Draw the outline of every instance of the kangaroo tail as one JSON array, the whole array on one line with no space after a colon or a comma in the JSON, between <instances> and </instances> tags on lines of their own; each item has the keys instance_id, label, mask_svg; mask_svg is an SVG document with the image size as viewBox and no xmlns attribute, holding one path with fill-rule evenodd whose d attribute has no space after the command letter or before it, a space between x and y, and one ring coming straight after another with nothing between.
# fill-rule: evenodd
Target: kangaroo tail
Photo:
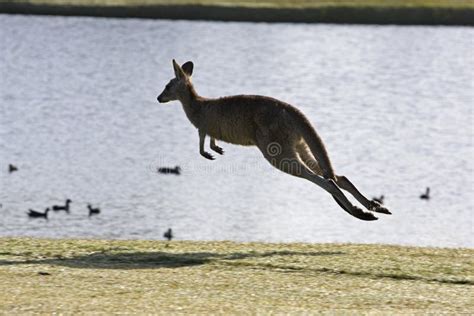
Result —
<instances>
[{"instance_id":1,"label":"kangaroo tail","mask_svg":"<svg viewBox=\"0 0 474 316\"><path fill-rule=\"evenodd\" d=\"M323 172L323 177L328 178L335 180L335 174L332 165L325 147L323 142L319 136L314 128L306 117L297 108L293 113L296 119L297 123L296 125L304 140L307 144L311 152L318 162Z\"/></svg>"}]
</instances>

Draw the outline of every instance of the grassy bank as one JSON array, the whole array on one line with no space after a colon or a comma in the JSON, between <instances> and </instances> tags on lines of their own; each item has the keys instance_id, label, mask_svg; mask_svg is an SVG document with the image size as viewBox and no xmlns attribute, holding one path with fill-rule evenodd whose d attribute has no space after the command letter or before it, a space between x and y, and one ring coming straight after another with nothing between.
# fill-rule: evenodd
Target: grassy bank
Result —
<instances>
[{"instance_id":1,"label":"grassy bank","mask_svg":"<svg viewBox=\"0 0 474 316\"><path fill-rule=\"evenodd\" d=\"M474 2L471 0L377 0L266 0L262 1L248 0L174 0L77 0L0 0L0 2L30 3L35 4L79 5L92 5L111 6L120 5L122 6L165 5L173 4L178 5L216 5L225 6L248 7L285 8L304 8L348 6L355 7L376 7L380 8L395 7L433 7L437 8L441 7L446 8L474 8Z\"/></svg>"},{"instance_id":2,"label":"grassy bank","mask_svg":"<svg viewBox=\"0 0 474 316\"><path fill-rule=\"evenodd\" d=\"M214 242L120 241L50 240L0 238L0 314L32 312L51 313L101 312L144 313L260 313L279 312L301 313L318 311L363 312L444 312L467 313L474 310L473 292L474 288L474 249L442 249L371 245L303 244L275 244Z\"/></svg>"},{"instance_id":3,"label":"grassy bank","mask_svg":"<svg viewBox=\"0 0 474 316\"><path fill-rule=\"evenodd\" d=\"M241 0L232 1L212 0L178 0L174 1L166 0L0 0L0 13L40 14L89 16L110 17L124 17L201 20L269 22L345 23L380 24L393 24L454 25L474 25L474 2L470 0L348 0L337 1L333 0L269 0L263 1Z\"/></svg>"}]
</instances>

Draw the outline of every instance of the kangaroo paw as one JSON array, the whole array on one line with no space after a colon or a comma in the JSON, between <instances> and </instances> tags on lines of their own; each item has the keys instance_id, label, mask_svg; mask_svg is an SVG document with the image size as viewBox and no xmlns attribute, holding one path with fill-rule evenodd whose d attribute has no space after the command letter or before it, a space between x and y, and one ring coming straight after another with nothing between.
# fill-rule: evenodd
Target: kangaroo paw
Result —
<instances>
[{"instance_id":1,"label":"kangaroo paw","mask_svg":"<svg viewBox=\"0 0 474 316\"><path fill-rule=\"evenodd\" d=\"M200 154L207 159L211 160L215 160L215 159L211 154L207 152L204 152Z\"/></svg>"},{"instance_id":2,"label":"kangaroo paw","mask_svg":"<svg viewBox=\"0 0 474 316\"><path fill-rule=\"evenodd\" d=\"M368 209L374 212L386 214L392 214L389 210L376 201L372 200L373 201L370 201L369 207Z\"/></svg>"},{"instance_id":3,"label":"kangaroo paw","mask_svg":"<svg viewBox=\"0 0 474 316\"><path fill-rule=\"evenodd\" d=\"M224 154L224 151L221 147L217 146L215 146L213 147L210 148L219 154L222 155Z\"/></svg>"}]
</instances>

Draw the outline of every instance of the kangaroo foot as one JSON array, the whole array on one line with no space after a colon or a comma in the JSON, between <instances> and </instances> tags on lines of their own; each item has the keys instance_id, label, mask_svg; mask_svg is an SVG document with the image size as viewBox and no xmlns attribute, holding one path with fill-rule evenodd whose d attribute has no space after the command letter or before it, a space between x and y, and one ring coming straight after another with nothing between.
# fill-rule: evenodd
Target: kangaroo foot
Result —
<instances>
[{"instance_id":1,"label":"kangaroo foot","mask_svg":"<svg viewBox=\"0 0 474 316\"><path fill-rule=\"evenodd\" d=\"M369 212L365 212L361 209L355 206L353 206L349 213L355 217L362 220L368 221L377 220L378 218L374 216L375 215Z\"/></svg>"},{"instance_id":2,"label":"kangaroo foot","mask_svg":"<svg viewBox=\"0 0 474 316\"><path fill-rule=\"evenodd\" d=\"M206 152L202 152L201 155L207 159L211 160L215 160L215 159L210 153Z\"/></svg>"},{"instance_id":3,"label":"kangaroo foot","mask_svg":"<svg viewBox=\"0 0 474 316\"><path fill-rule=\"evenodd\" d=\"M372 200L369 205L368 209L374 212L376 212L386 214L392 214L389 210L376 201Z\"/></svg>"},{"instance_id":4,"label":"kangaroo foot","mask_svg":"<svg viewBox=\"0 0 474 316\"><path fill-rule=\"evenodd\" d=\"M365 212L361 209L355 206L353 206L349 209L344 206L337 198L333 196L334 199L338 204L343 209L350 214L359 219L368 221L377 220L378 218L373 215L373 214L369 212Z\"/></svg>"},{"instance_id":5,"label":"kangaroo foot","mask_svg":"<svg viewBox=\"0 0 474 316\"><path fill-rule=\"evenodd\" d=\"M211 146L211 149L221 155L225 154L224 153L224 150L220 147L216 145L217 146Z\"/></svg>"}]
</instances>

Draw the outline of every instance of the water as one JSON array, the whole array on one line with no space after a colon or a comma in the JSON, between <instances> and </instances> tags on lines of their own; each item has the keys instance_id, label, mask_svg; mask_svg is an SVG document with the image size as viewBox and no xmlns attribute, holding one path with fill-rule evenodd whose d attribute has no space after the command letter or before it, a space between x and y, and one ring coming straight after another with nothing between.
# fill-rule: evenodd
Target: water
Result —
<instances>
[{"instance_id":1,"label":"water","mask_svg":"<svg viewBox=\"0 0 474 316\"><path fill-rule=\"evenodd\" d=\"M0 204L0 236L76 237L161 239L164 231L172 226L177 239L288 242L351 242L460 247L473 247L473 166L474 32L473 28L267 24L12 16L0 15ZM298 106L315 125L324 140L337 172L346 175L370 198L384 193L387 206L394 212L374 222L359 221L341 210L327 193L307 181L291 177L272 168L256 149L220 143L226 153L211 162L198 154L198 133L188 122L179 103L158 104L155 98L172 76L171 58L181 61L194 60L194 82L199 94L210 97L244 93L269 95ZM73 200L71 214L51 213L49 221L29 219L25 213L29 208L41 210L68 198ZM156 174L156 166L182 166L182 176ZM87 202L102 208L102 214L91 218L87 216ZM426 202L417 198L427 186L431 187L432 199ZM8 175L8 163L17 164L19 171Z\"/></svg>"}]
</instances>

